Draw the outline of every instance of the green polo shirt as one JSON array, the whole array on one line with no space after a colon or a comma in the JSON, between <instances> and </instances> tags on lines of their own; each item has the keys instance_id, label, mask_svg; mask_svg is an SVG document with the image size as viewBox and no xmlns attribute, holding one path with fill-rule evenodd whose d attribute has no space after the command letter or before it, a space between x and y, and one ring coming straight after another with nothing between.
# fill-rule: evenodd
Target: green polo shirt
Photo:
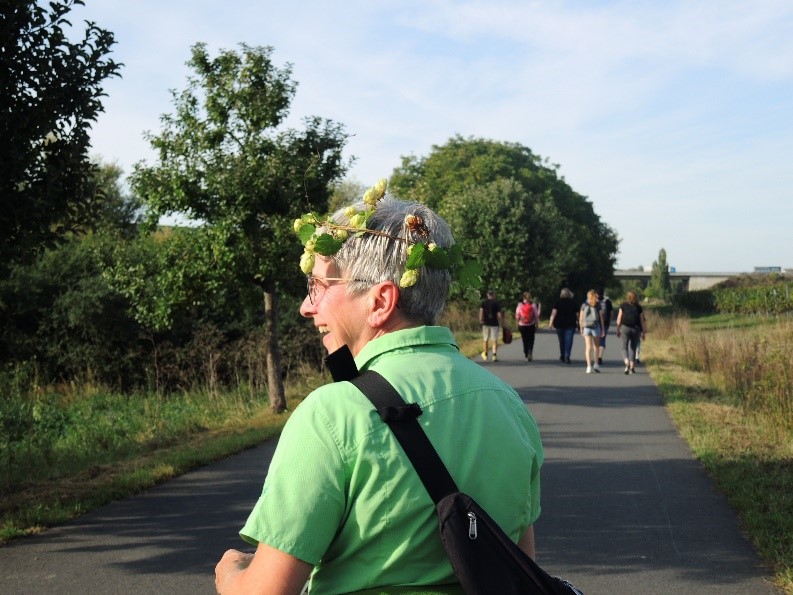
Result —
<instances>
[{"instance_id":1,"label":"green polo shirt","mask_svg":"<svg viewBox=\"0 0 793 595\"><path fill-rule=\"evenodd\" d=\"M404 592L387 586L453 585L456 581L440 540L434 505L400 446L366 397L347 381L318 387L297 407L282 432L259 499L240 533L251 544L262 542L314 565L310 591L323 594L344 593L373 589L378 593ZM407 402L417 402L425 413L418 419L460 489L478 501L515 541L540 514L540 471L543 455L537 424L516 392L493 374L461 355L448 328L425 326L389 333L368 343L355 359L360 370L374 369L385 377ZM453 593L456 587L421 592Z\"/></svg>"}]
</instances>

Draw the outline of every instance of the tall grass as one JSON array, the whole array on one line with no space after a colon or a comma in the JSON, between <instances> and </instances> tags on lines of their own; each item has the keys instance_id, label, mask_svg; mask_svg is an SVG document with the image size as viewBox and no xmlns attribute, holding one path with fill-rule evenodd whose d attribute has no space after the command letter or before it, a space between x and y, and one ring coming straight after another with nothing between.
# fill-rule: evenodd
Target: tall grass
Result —
<instances>
[{"instance_id":1,"label":"tall grass","mask_svg":"<svg viewBox=\"0 0 793 595\"><path fill-rule=\"evenodd\" d=\"M666 319L655 316L652 327L661 335L676 337L680 344L682 361L690 370L705 373L717 387L737 405L754 414L761 414L772 423L789 429L793 428L793 342L793 322L788 318L774 319L764 322L759 322L747 328L739 321L734 325L729 318L725 318L722 327L711 328L706 332L691 333L692 323L688 318L675 317Z\"/></svg>"},{"instance_id":2,"label":"tall grass","mask_svg":"<svg viewBox=\"0 0 793 595\"><path fill-rule=\"evenodd\" d=\"M479 332L481 327L478 321L478 315L479 305L465 302L450 302L442 312L437 323L441 325L446 326L457 336L464 333Z\"/></svg>"},{"instance_id":3,"label":"tall grass","mask_svg":"<svg viewBox=\"0 0 793 595\"><path fill-rule=\"evenodd\" d=\"M125 496L201 465L251 446L277 434L289 416L270 413L267 392L252 393L247 382L234 389L221 390L215 387L167 395L159 393L118 394L101 387L87 385L77 386L38 387L35 392L22 392L30 383L17 377L25 371L12 369L0 374L0 391L4 396L0 401L0 542L64 520L113 499ZM291 409L315 387L328 379L306 366L291 372L286 381L288 401Z\"/></svg>"},{"instance_id":4,"label":"tall grass","mask_svg":"<svg viewBox=\"0 0 793 595\"><path fill-rule=\"evenodd\" d=\"M793 420L790 370L792 365L793 329L790 320L720 314L700 318L662 317L648 313L650 333L642 351L652 377L663 393L670 412L680 432L740 517L744 529L773 568L775 582L784 592L793 594Z\"/></svg>"}]
</instances>

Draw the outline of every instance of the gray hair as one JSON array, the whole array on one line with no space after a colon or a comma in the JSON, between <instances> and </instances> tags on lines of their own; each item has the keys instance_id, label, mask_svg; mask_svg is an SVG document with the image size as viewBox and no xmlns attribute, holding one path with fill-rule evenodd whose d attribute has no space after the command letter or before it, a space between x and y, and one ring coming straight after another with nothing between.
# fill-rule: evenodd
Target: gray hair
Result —
<instances>
[{"instance_id":1,"label":"gray hair","mask_svg":"<svg viewBox=\"0 0 793 595\"><path fill-rule=\"evenodd\" d=\"M573 297L573 294L569 288L563 288L560 293L560 297L569 299Z\"/></svg>"},{"instance_id":2,"label":"gray hair","mask_svg":"<svg viewBox=\"0 0 793 595\"><path fill-rule=\"evenodd\" d=\"M336 264L339 274L347 274L353 281L347 282L347 290L351 293L363 292L373 285L385 281L392 281L398 286L405 269L407 257L407 243L401 239L409 233L411 242L417 241L416 234L408 231L405 225L405 217L410 214L420 216L429 231L429 237L420 240L435 243L438 247L447 249L454 244L452 233L446 222L432 210L421 203L402 201L386 195L378 203L367 224L368 229L384 232L387 236L368 233L348 239L337 253L331 257ZM451 282L450 271L422 267L416 284L407 288L399 288L400 295L398 305L402 314L411 321L420 324L433 325L445 305ZM331 217L337 224L347 224L349 220L344 213L345 209L340 209ZM351 205L357 210L366 210L369 206L361 202Z\"/></svg>"}]
</instances>

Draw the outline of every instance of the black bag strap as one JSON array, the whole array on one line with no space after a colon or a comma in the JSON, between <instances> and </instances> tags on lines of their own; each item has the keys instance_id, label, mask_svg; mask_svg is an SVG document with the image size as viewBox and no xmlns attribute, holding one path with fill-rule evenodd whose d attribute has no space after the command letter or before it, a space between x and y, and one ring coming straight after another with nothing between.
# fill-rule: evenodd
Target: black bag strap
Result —
<instances>
[{"instance_id":1,"label":"black bag strap","mask_svg":"<svg viewBox=\"0 0 793 595\"><path fill-rule=\"evenodd\" d=\"M370 369L350 381L371 401L380 416L389 426L411 462L432 500L436 504L446 496L459 491L453 479L417 419L423 412L417 403L407 404L390 383L381 375Z\"/></svg>"}]
</instances>

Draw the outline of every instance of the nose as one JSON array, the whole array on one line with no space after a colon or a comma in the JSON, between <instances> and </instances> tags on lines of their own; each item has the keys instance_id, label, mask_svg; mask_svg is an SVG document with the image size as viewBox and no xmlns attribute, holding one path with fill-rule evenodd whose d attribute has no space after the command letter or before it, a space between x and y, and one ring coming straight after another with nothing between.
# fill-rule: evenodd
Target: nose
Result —
<instances>
[{"instance_id":1,"label":"nose","mask_svg":"<svg viewBox=\"0 0 793 595\"><path fill-rule=\"evenodd\" d=\"M303 317L310 318L316 313L316 308L311 302L307 294L300 306L299 312Z\"/></svg>"}]
</instances>

